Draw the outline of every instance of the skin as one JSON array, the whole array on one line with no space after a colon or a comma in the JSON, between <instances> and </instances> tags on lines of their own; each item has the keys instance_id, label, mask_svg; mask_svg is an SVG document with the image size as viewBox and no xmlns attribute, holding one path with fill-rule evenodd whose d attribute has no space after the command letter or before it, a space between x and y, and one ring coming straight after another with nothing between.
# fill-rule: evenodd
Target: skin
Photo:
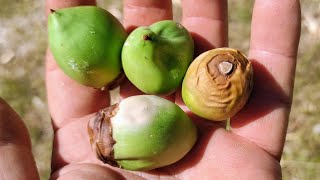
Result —
<instances>
[{"instance_id":1,"label":"skin","mask_svg":"<svg viewBox=\"0 0 320 180\"><path fill-rule=\"evenodd\" d=\"M58 68L49 51L47 56L46 77L48 101L54 128L54 138L52 164L52 179L119 179L123 178L134 179L196 179L200 177L204 179L281 179L281 172L280 161L286 133L291 104L297 54L300 32L300 6L298 0L256 0L254 5L250 46L248 58L252 61L255 73L253 94L247 106L232 119L230 132L226 131L221 125L205 121L191 114L183 104L179 93L166 97L181 106L193 119L197 124L200 133L198 142L192 152L179 162L168 167L149 172L131 172L104 165L97 161L91 151L88 138L85 129L88 121L96 111L107 106L109 102L108 92L103 92L82 86L71 80ZM4 101L0 101L0 179L37 179L37 174L31 151L27 131L21 120ZM213 0L186 0L182 1L183 11L182 23L193 35L195 41L197 54L214 47L227 46L227 1ZM135 26L149 25L156 21L172 18L172 12L171 1L143 0L124 0L124 24L130 32ZM74 1L48 0L46 8L50 9L87 4L94 4L93 1L72 0ZM142 94L126 81L121 87L121 94L123 98L134 94ZM2 170L9 167L15 171ZM63 87L63 91L59 90ZM8 116L11 120L7 120Z\"/></svg>"}]
</instances>

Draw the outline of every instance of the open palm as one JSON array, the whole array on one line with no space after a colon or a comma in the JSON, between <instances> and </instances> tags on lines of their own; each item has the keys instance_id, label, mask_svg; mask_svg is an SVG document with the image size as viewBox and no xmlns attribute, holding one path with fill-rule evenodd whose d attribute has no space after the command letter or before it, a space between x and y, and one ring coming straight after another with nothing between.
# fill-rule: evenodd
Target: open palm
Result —
<instances>
[{"instance_id":1,"label":"open palm","mask_svg":"<svg viewBox=\"0 0 320 180\"><path fill-rule=\"evenodd\" d=\"M300 6L298 0L255 0L252 22L250 47L248 56L253 65L254 71L254 89L249 102L242 111L232 118L231 131L226 131L221 124L209 122L195 116L184 106L179 92L166 98L177 103L188 113L197 124L199 131L199 138L195 146L189 154L180 161L170 166L147 172L133 172L124 170L106 165L97 160L91 149L87 132L87 122L98 110L108 106L110 102L109 92L97 90L80 85L67 77L57 66L50 52L47 53L46 80L49 106L54 128L54 139L52 163L52 179L119 179L123 178L132 179L146 178L151 179L281 179L281 173L280 161L284 143L291 103L298 43L300 32ZM227 1L215 0L182 0L182 6L183 10L182 23L191 33L195 42L197 55L212 48L228 46ZM138 26L149 25L159 20L172 19L172 2L168 0L159 1L155 0L124 0L124 26L130 31ZM84 5L96 5L93 0L73 0L67 1L47 0L47 11L66 7ZM142 93L127 81L120 86L120 94L122 98ZM242 32L238 32L240 37Z\"/></svg>"}]
</instances>

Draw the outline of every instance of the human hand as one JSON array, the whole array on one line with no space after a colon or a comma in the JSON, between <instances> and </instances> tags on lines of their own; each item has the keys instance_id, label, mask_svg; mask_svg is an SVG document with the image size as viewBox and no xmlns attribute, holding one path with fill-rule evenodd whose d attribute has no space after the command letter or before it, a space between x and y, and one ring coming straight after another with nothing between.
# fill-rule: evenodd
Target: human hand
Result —
<instances>
[{"instance_id":1,"label":"human hand","mask_svg":"<svg viewBox=\"0 0 320 180\"><path fill-rule=\"evenodd\" d=\"M300 8L299 1L293 0L285 0L281 1L273 0L256 0L253 13L249 57L254 67L254 88L250 100L243 110L233 117L231 122L232 130L227 132L221 124L206 121L195 116L187 110L183 103L179 92L166 98L179 104L195 121L199 130L199 139L192 151L180 161L170 166L147 172L132 172L108 166L97 160L91 148L87 134L87 122L99 110L109 105L110 101L109 93L82 86L67 77L57 66L49 50L47 57L46 77L48 100L54 128L54 138L52 164L52 179L60 178L65 179L118 179L122 178L135 179L145 178L150 179L162 178L171 179L230 179L280 179L281 173L280 160L284 143L291 103L297 51L300 33ZM228 45L227 20L227 1L209 0L196 1L192 0L182 0L183 14L182 23L192 34L195 42L197 54L216 47L223 47ZM124 0L124 25L129 31L138 26L151 24L157 21L165 19L172 19L172 12L171 1L141 0ZM47 9L57 9L72 6L95 4L92 0L77 0L67 1L47 0ZM120 92L122 98L142 93L127 81L121 85Z\"/></svg>"}]
</instances>

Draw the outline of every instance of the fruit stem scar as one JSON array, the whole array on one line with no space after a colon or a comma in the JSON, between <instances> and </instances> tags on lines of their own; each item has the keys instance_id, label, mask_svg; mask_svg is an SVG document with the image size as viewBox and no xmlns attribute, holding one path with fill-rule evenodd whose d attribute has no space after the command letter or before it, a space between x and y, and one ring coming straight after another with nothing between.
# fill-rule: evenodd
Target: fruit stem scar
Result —
<instances>
[{"instance_id":1,"label":"fruit stem scar","mask_svg":"<svg viewBox=\"0 0 320 180\"><path fill-rule=\"evenodd\" d=\"M53 9L50 9L51 14L52 13L57 12Z\"/></svg>"},{"instance_id":2,"label":"fruit stem scar","mask_svg":"<svg viewBox=\"0 0 320 180\"><path fill-rule=\"evenodd\" d=\"M147 35L143 35L143 40L151 40L151 37Z\"/></svg>"},{"instance_id":3,"label":"fruit stem scar","mask_svg":"<svg viewBox=\"0 0 320 180\"><path fill-rule=\"evenodd\" d=\"M225 75L229 74L232 70L233 69L233 65L232 63L227 61L222 61L224 62L221 62L218 66L219 71L223 74Z\"/></svg>"}]
</instances>

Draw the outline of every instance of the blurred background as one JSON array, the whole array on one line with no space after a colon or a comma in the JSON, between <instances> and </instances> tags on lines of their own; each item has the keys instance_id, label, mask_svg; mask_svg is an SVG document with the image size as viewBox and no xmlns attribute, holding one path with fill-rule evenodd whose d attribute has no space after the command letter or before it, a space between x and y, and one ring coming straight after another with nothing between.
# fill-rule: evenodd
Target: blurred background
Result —
<instances>
[{"instance_id":1,"label":"blurred background","mask_svg":"<svg viewBox=\"0 0 320 180\"><path fill-rule=\"evenodd\" d=\"M50 164L52 140L52 131L50 117L48 113L44 80L44 60L47 43L46 34L45 0L0 0L0 97L4 98L19 114L25 122L32 137L33 149L39 171L42 179L48 179L50 172ZM299 49L293 103L283 157L281 163L283 171L283 179L319 179L320 175L320 73L320 0L301 0L302 10L302 30ZM249 45L250 28L253 0L229 0L229 26L230 46L247 52ZM121 20L122 2L114 0L98 0L98 5L108 10ZM174 19L179 21L181 14L180 0L174 0Z\"/></svg>"}]
</instances>

